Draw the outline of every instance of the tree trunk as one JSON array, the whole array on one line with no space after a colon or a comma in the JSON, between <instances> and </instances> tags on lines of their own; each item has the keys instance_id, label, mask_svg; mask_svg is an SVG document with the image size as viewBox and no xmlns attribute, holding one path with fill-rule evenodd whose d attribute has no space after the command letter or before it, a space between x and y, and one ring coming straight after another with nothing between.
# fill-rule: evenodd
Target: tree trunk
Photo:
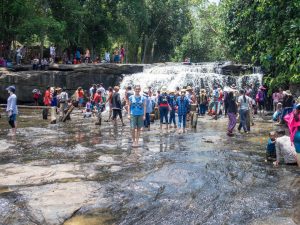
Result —
<instances>
[{"instance_id":1,"label":"tree trunk","mask_svg":"<svg viewBox=\"0 0 300 225\"><path fill-rule=\"evenodd\" d=\"M145 35L144 40L144 44L143 55L142 62L144 65L145 61L146 55L148 45L149 39L147 35Z\"/></svg>"},{"instance_id":2,"label":"tree trunk","mask_svg":"<svg viewBox=\"0 0 300 225\"><path fill-rule=\"evenodd\" d=\"M40 53L40 60L43 59L43 53L44 41L44 37L42 37L41 40ZM53 60L55 60L54 58Z\"/></svg>"}]
</instances>

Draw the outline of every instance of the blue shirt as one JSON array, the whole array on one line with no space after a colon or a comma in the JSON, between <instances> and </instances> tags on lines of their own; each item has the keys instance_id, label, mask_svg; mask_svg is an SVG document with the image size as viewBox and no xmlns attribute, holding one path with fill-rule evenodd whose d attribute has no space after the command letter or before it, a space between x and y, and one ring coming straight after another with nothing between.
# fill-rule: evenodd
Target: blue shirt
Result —
<instances>
[{"instance_id":1,"label":"blue shirt","mask_svg":"<svg viewBox=\"0 0 300 225\"><path fill-rule=\"evenodd\" d=\"M275 141L273 144L272 141L269 137L267 147L267 152L269 153L271 153L275 154L276 152Z\"/></svg>"},{"instance_id":2,"label":"blue shirt","mask_svg":"<svg viewBox=\"0 0 300 225\"><path fill-rule=\"evenodd\" d=\"M15 94L13 94L9 96L7 100L7 106L6 110L7 112L12 111L12 114L18 114L17 102L17 98Z\"/></svg>"},{"instance_id":3,"label":"blue shirt","mask_svg":"<svg viewBox=\"0 0 300 225\"><path fill-rule=\"evenodd\" d=\"M145 99L146 103L146 113L151 113L153 111L152 100L151 101L150 97L146 96L145 97L146 101Z\"/></svg>"},{"instance_id":4,"label":"blue shirt","mask_svg":"<svg viewBox=\"0 0 300 225\"><path fill-rule=\"evenodd\" d=\"M169 104L173 111L174 109L175 111L176 101L176 96L174 95L170 95L169 98Z\"/></svg>"},{"instance_id":5,"label":"blue shirt","mask_svg":"<svg viewBox=\"0 0 300 225\"><path fill-rule=\"evenodd\" d=\"M190 104L188 99L186 98L188 97L183 97L183 100L181 96L180 96L178 97L177 98L176 103L178 107L178 115L183 115L187 114L189 110L189 106Z\"/></svg>"},{"instance_id":6,"label":"blue shirt","mask_svg":"<svg viewBox=\"0 0 300 225\"><path fill-rule=\"evenodd\" d=\"M145 97L143 96L138 96L132 95L129 97L130 105L130 114L136 116L144 115L144 109Z\"/></svg>"}]
</instances>

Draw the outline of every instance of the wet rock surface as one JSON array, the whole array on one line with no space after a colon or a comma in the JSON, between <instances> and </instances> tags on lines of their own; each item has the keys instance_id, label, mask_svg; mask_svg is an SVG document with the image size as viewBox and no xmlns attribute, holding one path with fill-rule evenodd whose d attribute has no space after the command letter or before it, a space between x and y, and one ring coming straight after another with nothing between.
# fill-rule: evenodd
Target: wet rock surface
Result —
<instances>
[{"instance_id":1,"label":"wet rock surface","mask_svg":"<svg viewBox=\"0 0 300 225\"><path fill-rule=\"evenodd\" d=\"M50 125L41 120L41 111L22 111L19 121L20 126L17 137L7 137L7 123L4 118L0 118L0 224L64 224L69 225L76 224L181 224L249 224L254 225L267 224L300 224L299 212L300 208L300 185L299 168L291 166L282 166L275 168L270 164L264 162L265 148L268 132L275 128L272 123L264 122L258 119L250 134L237 134L232 138L227 137L225 133L227 118L222 118L216 122L208 117L198 119L198 126L196 130L189 129L187 133L179 136L173 129L160 131L157 124L152 125L151 131L144 131L141 140L141 147L132 149L131 144L129 126L115 128L111 123L105 123L100 127L94 125L94 118L83 119L77 110L70 121L65 124Z\"/></svg>"}]
</instances>

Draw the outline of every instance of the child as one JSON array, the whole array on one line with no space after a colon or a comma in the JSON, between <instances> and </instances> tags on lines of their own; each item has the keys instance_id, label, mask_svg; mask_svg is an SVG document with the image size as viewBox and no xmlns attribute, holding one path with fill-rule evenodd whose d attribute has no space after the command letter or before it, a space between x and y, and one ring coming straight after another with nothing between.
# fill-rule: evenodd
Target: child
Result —
<instances>
[{"instance_id":1,"label":"child","mask_svg":"<svg viewBox=\"0 0 300 225\"><path fill-rule=\"evenodd\" d=\"M280 122L280 120L282 113L282 103L278 103L276 109L276 110L273 115L273 121L278 122Z\"/></svg>"},{"instance_id":2,"label":"child","mask_svg":"<svg viewBox=\"0 0 300 225\"><path fill-rule=\"evenodd\" d=\"M88 102L86 104L85 111L84 109L83 114L84 118L88 118L92 116L92 109L91 111L92 106L90 100L88 100Z\"/></svg>"},{"instance_id":3,"label":"child","mask_svg":"<svg viewBox=\"0 0 300 225\"><path fill-rule=\"evenodd\" d=\"M266 160L269 161L275 161L276 159L276 149L275 145L277 136L277 133L273 131L269 133L269 137L266 152Z\"/></svg>"}]
</instances>

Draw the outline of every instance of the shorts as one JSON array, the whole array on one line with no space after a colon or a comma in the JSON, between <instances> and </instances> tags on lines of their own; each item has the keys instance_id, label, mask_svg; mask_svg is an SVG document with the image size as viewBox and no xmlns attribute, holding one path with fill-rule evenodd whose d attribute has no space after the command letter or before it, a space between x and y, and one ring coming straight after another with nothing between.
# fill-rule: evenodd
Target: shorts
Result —
<instances>
[{"instance_id":1,"label":"shorts","mask_svg":"<svg viewBox=\"0 0 300 225\"><path fill-rule=\"evenodd\" d=\"M132 129L138 128L142 128L144 126L143 115L139 115L135 116L136 115L131 115L130 125Z\"/></svg>"},{"instance_id":2,"label":"shorts","mask_svg":"<svg viewBox=\"0 0 300 225\"><path fill-rule=\"evenodd\" d=\"M113 109L113 117L111 118L116 119L119 114L119 118L122 119L122 110L118 109Z\"/></svg>"},{"instance_id":3,"label":"shorts","mask_svg":"<svg viewBox=\"0 0 300 225\"><path fill-rule=\"evenodd\" d=\"M79 104L81 104L81 106L84 102L84 98L79 98Z\"/></svg>"},{"instance_id":4,"label":"shorts","mask_svg":"<svg viewBox=\"0 0 300 225\"><path fill-rule=\"evenodd\" d=\"M9 121L11 121L15 122L17 118L17 114L13 114L9 117Z\"/></svg>"}]
</instances>

